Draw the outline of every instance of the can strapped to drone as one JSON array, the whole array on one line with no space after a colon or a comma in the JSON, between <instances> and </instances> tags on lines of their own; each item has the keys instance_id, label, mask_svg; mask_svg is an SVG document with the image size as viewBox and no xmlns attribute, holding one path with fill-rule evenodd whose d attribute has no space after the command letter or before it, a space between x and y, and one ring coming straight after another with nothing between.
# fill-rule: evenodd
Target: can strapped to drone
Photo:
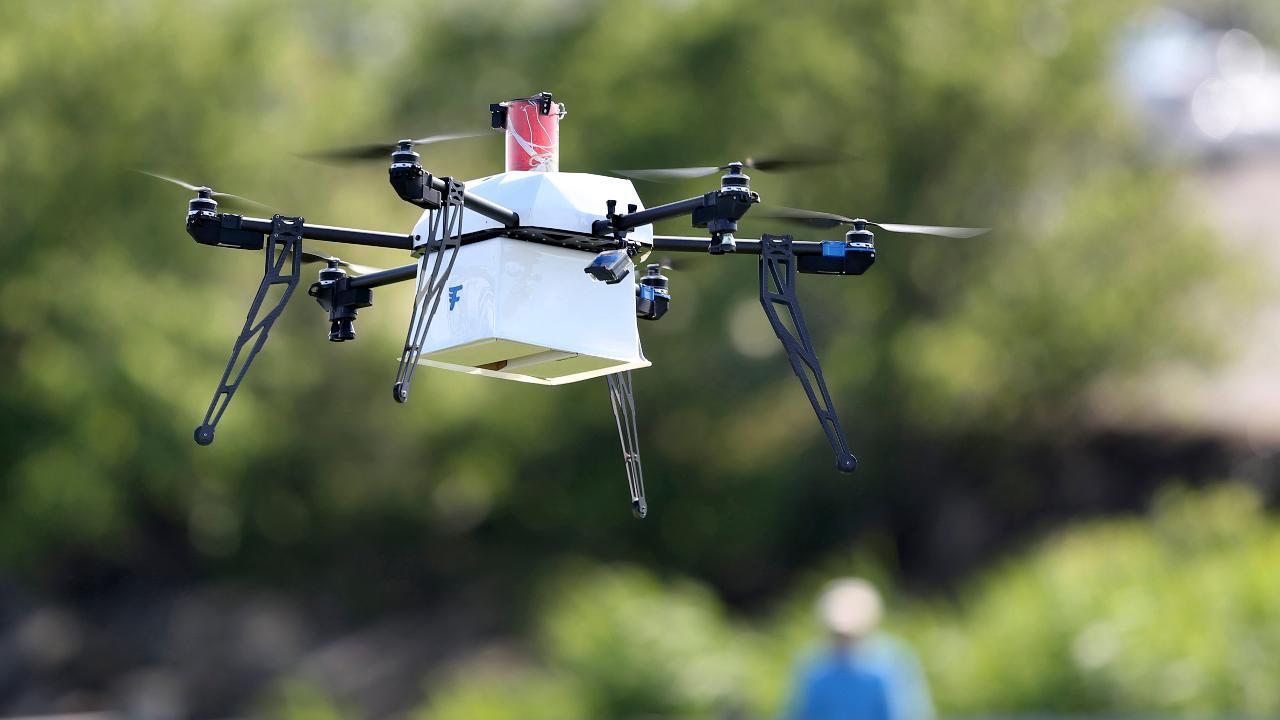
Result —
<instances>
[{"instance_id":1,"label":"can strapped to drone","mask_svg":"<svg viewBox=\"0 0 1280 720\"><path fill-rule=\"evenodd\" d=\"M553 103L551 93L544 92L529 98L516 99L490 106L494 116L494 128L503 127L506 132L505 162L507 171L558 172L558 123L566 113L563 103Z\"/></svg>"}]
</instances>

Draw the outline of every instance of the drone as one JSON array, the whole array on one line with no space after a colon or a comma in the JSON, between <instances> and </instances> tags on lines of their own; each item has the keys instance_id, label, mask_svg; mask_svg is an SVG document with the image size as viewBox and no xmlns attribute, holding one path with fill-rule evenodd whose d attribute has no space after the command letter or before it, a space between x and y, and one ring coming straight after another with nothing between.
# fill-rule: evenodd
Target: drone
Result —
<instances>
[{"instance_id":1,"label":"drone","mask_svg":"<svg viewBox=\"0 0 1280 720\"><path fill-rule=\"evenodd\" d=\"M759 256L759 302L806 394L842 473L858 467L834 406L796 294L797 273L855 276L865 273L876 260L873 227L892 232L972 238L987 229L881 223L827 212L761 206L759 215L818 228L849 227L842 240L805 241L767 233L756 239L737 238L739 220L762 201L744 170L767 172L800 168L818 161L799 158L746 159L716 166L619 171L607 175L559 171L559 123L567 111L547 92L489 105L491 129L505 132L505 172L466 182L427 171L415 147L479 134L460 133L333 150L319 157L337 160L389 158L389 183L400 198L424 211L408 235L307 223L304 218L273 213L270 220L219 210L219 204L260 205L244 198L148 172L196 193L188 202L185 231L200 245L264 252L264 272L217 388L194 438L199 445L212 444L217 426L302 278L302 264L324 264L307 292L328 315L331 342L353 341L358 311L372 306L374 289L401 282L415 282L409 325L391 391L395 402L407 403L418 366L553 386L605 376L619 435L634 515L642 519L647 512L631 371L649 366L639 342L639 320L658 321L671 309L671 286L660 261L636 267L655 252ZM415 262L381 271L303 250L303 239L408 251ZM650 181L707 177L723 172L718 187L695 197L645 208L631 179ZM687 215L705 237L655 235L653 223Z\"/></svg>"}]
</instances>

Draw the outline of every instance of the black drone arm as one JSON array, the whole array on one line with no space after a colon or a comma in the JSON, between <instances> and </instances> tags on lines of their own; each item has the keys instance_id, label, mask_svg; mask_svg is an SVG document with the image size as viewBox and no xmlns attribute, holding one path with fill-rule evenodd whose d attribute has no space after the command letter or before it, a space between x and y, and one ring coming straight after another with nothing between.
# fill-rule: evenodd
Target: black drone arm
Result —
<instances>
[{"instance_id":1,"label":"black drone arm","mask_svg":"<svg viewBox=\"0 0 1280 720\"><path fill-rule=\"evenodd\" d=\"M187 232L196 242L207 245L252 250L262 249L265 236L273 231L273 220L245 217L230 213L202 212L190 212L187 221ZM301 238L366 246L408 250L413 248L413 236L358 229L302 223L300 233Z\"/></svg>"},{"instance_id":2,"label":"black drone arm","mask_svg":"<svg viewBox=\"0 0 1280 720\"><path fill-rule=\"evenodd\" d=\"M805 274L847 275L862 275L874 262L875 257L874 246L869 244L835 240L837 241L791 241L791 252L796 258L796 271ZM656 235L652 239L652 250L666 252L707 252L712 242L706 238ZM737 253L746 254L762 254L764 245L762 240L736 239Z\"/></svg>"},{"instance_id":3,"label":"black drone arm","mask_svg":"<svg viewBox=\"0 0 1280 720\"><path fill-rule=\"evenodd\" d=\"M596 222L592 229L598 234L606 234L613 231L628 231L641 226L685 215L691 215L695 209L702 207L706 201L706 196L699 196L619 215Z\"/></svg>"},{"instance_id":4,"label":"black drone arm","mask_svg":"<svg viewBox=\"0 0 1280 720\"><path fill-rule=\"evenodd\" d=\"M414 280L418 272L418 262L405 265L366 275L351 278L348 283L350 288L372 288ZM652 249L656 252L707 252L710 242L709 238L702 238L686 236L660 236L654 235ZM823 255L823 242L794 241L792 245L794 254L798 257L817 257ZM739 254L761 254L761 244L759 240L746 240L738 239L737 244ZM799 272L806 272L802 266Z\"/></svg>"},{"instance_id":5,"label":"black drone arm","mask_svg":"<svg viewBox=\"0 0 1280 720\"><path fill-rule=\"evenodd\" d=\"M391 155L391 163L389 169L389 180L392 187L401 199L413 205L428 210L438 210L443 202L443 195L452 192L460 192L459 203L465 208L500 223L509 229L521 226L518 213L477 195L456 188L463 187L451 178L434 176L421 165L421 158L413 149L414 140L401 140Z\"/></svg>"},{"instance_id":6,"label":"black drone arm","mask_svg":"<svg viewBox=\"0 0 1280 720\"><path fill-rule=\"evenodd\" d=\"M638 227L685 215L691 216L693 227L707 229L710 239L706 249L712 254L730 253L736 250L734 234L737 230L737 223L761 197L750 189L748 177L742 173L742 163L731 163L728 167L729 172L722 179L720 188L700 196L665 204L642 210L630 206L627 213L615 213L615 201L609 201L605 219L594 222L592 226L593 235L606 237L612 235L621 241L629 231Z\"/></svg>"},{"instance_id":7,"label":"black drone arm","mask_svg":"<svg viewBox=\"0 0 1280 720\"><path fill-rule=\"evenodd\" d=\"M421 173L421 191L416 188L407 192L412 193L416 191L421 193L419 199L426 199L428 189L435 197L422 203L414 201L406 192L402 185L398 186L393 173L393 185L402 198L420 207L431 209L438 207L442 196L458 190L453 186L462 187L451 178L434 176L419 167L415 168ZM504 227L513 228L521 226L518 213L484 198L465 191L461 191L461 206L502 224Z\"/></svg>"},{"instance_id":8,"label":"black drone arm","mask_svg":"<svg viewBox=\"0 0 1280 720\"><path fill-rule=\"evenodd\" d=\"M849 447L834 407L802 314L795 288L797 262L791 236L774 236L766 234L761 237L760 282L760 302L770 323L783 346L794 371L799 378L835 455L840 472L851 472L857 467L857 462ZM786 311L791 326L784 321L779 312L780 308Z\"/></svg>"},{"instance_id":9,"label":"black drone arm","mask_svg":"<svg viewBox=\"0 0 1280 720\"><path fill-rule=\"evenodd\" d=\"M708 250L711 240L705 237L658 235L654 235L652 239L652 247L654 251L669 252L699 252L704 253ZM817 241L793 241L793 252L796 256L821 255L823 242ZM760 240L740 238L736 240L738 254L762 254L762 244Z\"/></svg>"},{"instance_id":10,"label":"black drone arm","mask_svg":"<svg viewBox=\"0 0 1280 720\"><path fill-rule=\"evenodd\" d=\"M279 317L300 280L301 247L303 219L275 215L270 224L270 242L265 242L265 266L264 275L249 310L242 330L235 342L229 360L201 425L195 431L194 436L197 444L208 445L213 442L216 427L248 371L252 362L265 343L272 327ZM284 289L269 310L262 312L267 296L274 285L283 285Z\"/></svg>"}]
</instances>

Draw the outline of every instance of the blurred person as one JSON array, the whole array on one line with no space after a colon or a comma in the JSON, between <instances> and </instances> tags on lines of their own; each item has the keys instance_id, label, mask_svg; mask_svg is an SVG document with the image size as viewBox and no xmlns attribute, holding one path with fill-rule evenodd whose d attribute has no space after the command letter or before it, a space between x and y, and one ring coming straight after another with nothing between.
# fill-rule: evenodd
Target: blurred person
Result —
<instances>
[{"instance_id":1,"label":"blurred person","mask_svg":"<svg viewBox=\"0 0 1280 720\"><path fill-rule=\"evenodd\" d=\"M859 578L844 578L831 581L821 594L817 606L818 617L830 636L830 645L802 664L787 720L934 720L934 710L926 682L913 652L901 641L877 629L883 616L883 602L879 593L871 583Z\"/></svg>"}]
</instances>

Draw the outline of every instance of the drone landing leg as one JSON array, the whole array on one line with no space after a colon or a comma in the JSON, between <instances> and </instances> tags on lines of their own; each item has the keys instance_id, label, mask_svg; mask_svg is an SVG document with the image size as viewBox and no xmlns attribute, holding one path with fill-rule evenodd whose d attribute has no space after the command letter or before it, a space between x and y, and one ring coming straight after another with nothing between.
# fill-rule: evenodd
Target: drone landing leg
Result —
<instances>
[{"instance_id":1,"label":"drone landing leg","mask_svg":"<svg viewBox=\"0 0 1280 720\"><path fill-rule=\"evenodd\" d=\"M630 371L607 375L613 411L618 427L631 497L633 515L638 518L644 518L648 512L643 482L643 475L640 457L634 398Z\"/></svg>"},{"instance_id":2,"label":"drone landing leg","mask_svg":"<svg viewBox=\"0 0 1280 720\"><path fill-rule=\"evenodd\" d=\"M194 437L199 445L208 445L213 442L215 428L245 376L253 360L266 342L270 330L282 312L300 279L301 243L304 222L302 218L290 218L277 215L272 218L270 239L265 244L265 265L264 276L249 310L244 326L233 347L229 361L201 425L195 430ZM260 312L270 290L274 285L284 285L283 291L270 310L259 320ZM238 369L242 353L251 340L253 342ZM286 274L285 267L287 261L290 265Z\"/></svg>"},{"instance_id":3,"label":"drone landing leg","mask_svg":"<svg viewBox=\"0 0 1280 720\"><path fill-rule=\"evenodd\" d=\"M461 244L464 192L463 184L450 178L442 178L445 187L440 208L432 212L425 249L419 260L415 298L408 333L393 388L393 396L397 402L407 403L412 378L432 321L438 309L443 291L447 284Z\"/></svg>"},{"instance_id":4,"label":"drone landing leg","mask_svg":"<svg viewBox=\"0 0 1280 720\"><path fill-rule=\"evenodd\" d=\"M790 236L774 236L765 234L761 238L760 283L760 297L762 306L776 334L783 345L793 369L799 378L837 459L837 468L842 472L851 472L856 468L857 462L849 447L832 402L795 293L796 261ZM779 313L779 306L785 308L791 322L791 328L785 323Z\"/></svg>"}]
</instances>

